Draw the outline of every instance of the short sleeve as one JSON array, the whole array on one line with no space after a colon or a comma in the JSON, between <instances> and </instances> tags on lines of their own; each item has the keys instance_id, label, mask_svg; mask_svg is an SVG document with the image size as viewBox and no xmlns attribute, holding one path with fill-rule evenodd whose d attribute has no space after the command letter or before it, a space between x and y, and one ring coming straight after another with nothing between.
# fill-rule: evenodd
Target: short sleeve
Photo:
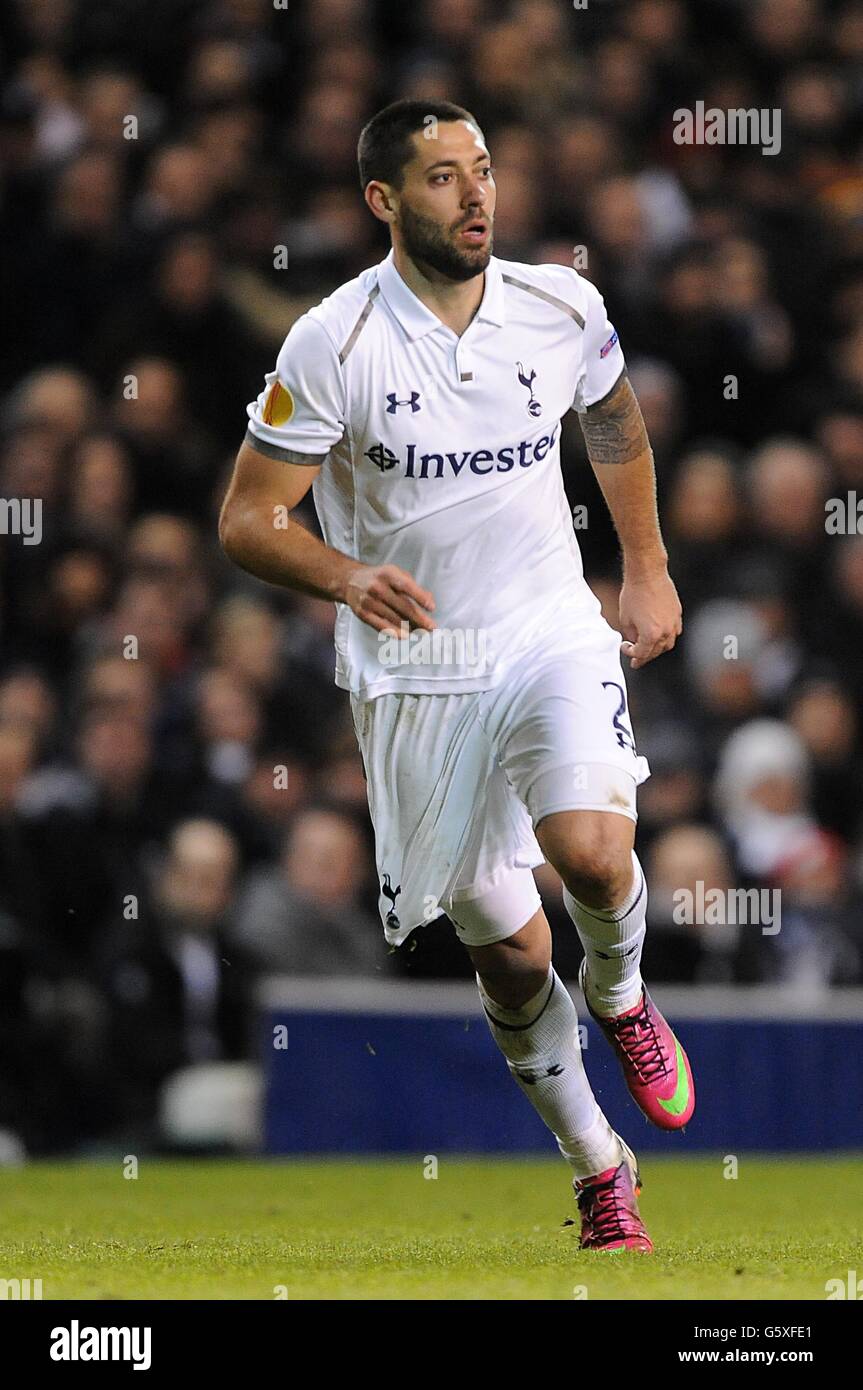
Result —
<instances>
[{"instance_id":1,"label":"short sleeve","mask_svg":"<svg viewBox=\"0 0 863 1390\"><path fill-rule=\"evenodd\" d=\"M252 446L273 457L289 459L294 454L326 455L344 434L345 399L343 375L336 350L325 329L305 314L292 327L277 357L275 371L266 374L264 391L247 408Z\"/></svg>"},{"instance_id":2,"label":"short sleeve","mask_svg":"<svg viewBox=\"0 0 863 1390\"><path fill-rule=\"evenodd\" d=\"M583 336L583 357L572 408L581 413L607 396L619 379L625 367L625 361L616 330L608 318L603 297L591 282L581 280L587 295L587 303Z\"/></svg>"}]
</instances>

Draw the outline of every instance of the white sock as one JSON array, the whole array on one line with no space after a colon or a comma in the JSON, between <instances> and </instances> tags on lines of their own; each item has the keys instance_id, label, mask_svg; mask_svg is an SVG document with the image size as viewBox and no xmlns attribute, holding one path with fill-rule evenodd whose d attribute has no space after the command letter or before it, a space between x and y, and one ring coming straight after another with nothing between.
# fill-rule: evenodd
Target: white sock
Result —
<instances>
[{"instance_id":1,"label":"white sock","mask_svg":"<svg viewBox=\"0 0 863 1390\"><path fill-rule=\"evenodd\" d=\"M477 974L477 983L492 1035L505 1057L511 1074L557 1140L560 1151L570 1163L576 1178L591 1177L623 1161L619 1142L596 1101L584 1069L577 1031L578 1020L575 1006L565 986L550 967L548 978L538 993L519 1009L507 1009L489 996Z\"/></svg>"},{"instance_id":2,"label":"white sock","mask_svg":"<svg viewBox=\"0 0 863 1390\"><path fill-rule=\"evenodd\" d=\"M575 899L564 885L563 896L566 909L576 927L586 954L587 966L586 992L591 1007L601 1016L614 1016L638 1004L643 986L640 965L645 929L647 898L646 880L634 850L632 856L634 874L632 887L623 902L610 909L598 909L586 906Z\"/></svg>"}]
</instances>

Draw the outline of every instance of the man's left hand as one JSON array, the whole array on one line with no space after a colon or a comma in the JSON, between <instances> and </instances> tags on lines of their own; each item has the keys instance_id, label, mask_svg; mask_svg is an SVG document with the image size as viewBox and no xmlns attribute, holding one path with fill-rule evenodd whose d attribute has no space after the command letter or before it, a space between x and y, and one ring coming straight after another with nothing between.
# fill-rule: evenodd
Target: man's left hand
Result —
<instances>
[{"instance_id":1,"label":"man's left hand","mask_svg":"<svg viewBox=\"0 0 863 1390\"><path fill-rule=\"evenodd\" d=\"M634 577L625 575L620 595L619 610L621 629L624 639L621 645L621 652L630 658L632 670L638 669L664 652L673 648L682 630L682 608L676 588L667 570L664 568L647 576Z\"/></svg>"}]
</instances>

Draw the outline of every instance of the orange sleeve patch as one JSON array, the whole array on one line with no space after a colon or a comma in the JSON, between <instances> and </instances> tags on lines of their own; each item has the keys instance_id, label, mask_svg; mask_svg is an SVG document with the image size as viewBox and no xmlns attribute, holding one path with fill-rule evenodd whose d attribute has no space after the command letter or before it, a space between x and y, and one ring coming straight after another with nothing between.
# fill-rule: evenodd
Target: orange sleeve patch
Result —
<instances>
[{"instance_id":1,"label":"orange sleeve patch","mask_svg":"<svg viewBox=\"0 0 863 1390\"><path fill-rule=\"evenodd\" d=\"M283 387L277 380L272 384L264 406L262 418L264 423L278 427L287 423L291 418L294 412L294 401L290 391Z\"/></svg>"}]
</instances>

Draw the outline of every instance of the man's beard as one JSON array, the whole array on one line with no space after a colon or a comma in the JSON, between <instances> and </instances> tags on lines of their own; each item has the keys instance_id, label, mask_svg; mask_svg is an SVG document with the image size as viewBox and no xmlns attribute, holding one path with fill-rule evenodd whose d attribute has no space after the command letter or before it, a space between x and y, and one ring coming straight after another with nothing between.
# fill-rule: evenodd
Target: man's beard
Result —
<instances>
[{"instance_id":1,"label":"man's beard","mask_svg":"<svg viewBox=\"0 0 863 1390\"><path fill-rule=\"evenodd\" d=\"M458 249L449 239L439 223L414 211L402 201L400 212L399 227L406 251L412 260L422 266L427 266L450 280L464 282L483 272L489 264L492 248L492 231L490 223L488 241L485 246L463 251Z\"/></svg>"}]
</instances>

